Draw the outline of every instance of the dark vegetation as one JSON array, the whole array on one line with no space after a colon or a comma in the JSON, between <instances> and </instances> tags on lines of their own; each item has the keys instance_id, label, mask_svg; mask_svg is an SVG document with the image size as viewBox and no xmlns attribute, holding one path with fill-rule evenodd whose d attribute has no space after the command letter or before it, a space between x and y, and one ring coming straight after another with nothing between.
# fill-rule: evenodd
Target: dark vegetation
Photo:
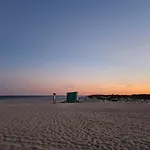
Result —
<instances>
[{"instance_id":1,"label":"dark vegetation","mask_svg":"<svg viewBox=\"0 0 150 150\"><path fill-rule=\"evenodd\" d=\"M108 100L106 101L127 101L131 102L138 101L144 102L145 100L146 102L150 101L150 94L139 94L125 95L115 95L111 94L113 95L91 95L87 96L88 98L93 99L99 99L104 101Z\"/></svg>"}]
</instances>

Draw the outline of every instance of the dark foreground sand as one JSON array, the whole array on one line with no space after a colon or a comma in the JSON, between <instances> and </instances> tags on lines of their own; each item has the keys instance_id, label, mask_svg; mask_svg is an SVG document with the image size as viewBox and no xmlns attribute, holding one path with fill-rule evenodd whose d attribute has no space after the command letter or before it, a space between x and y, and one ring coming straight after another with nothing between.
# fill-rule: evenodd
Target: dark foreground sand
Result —
<instances>
[{"instance_id":1,"label":"dark foreground sand","mask_svg":"<svg viewBox=\"0 0 150 150\"><path fill-rule=\"evenodd\" d=\"M56 104L50 104L52 103L47 101L41 102L40 101L24 102L25 101L17 102L17 101L12 103L7 101L7 103L3 102L0 102L0 150L107 150L105 149L112 150L150 150L150 104L143 103L103 102L87 102L72 104L66 104L62 103Z\"/></svg>"}]
</instances>

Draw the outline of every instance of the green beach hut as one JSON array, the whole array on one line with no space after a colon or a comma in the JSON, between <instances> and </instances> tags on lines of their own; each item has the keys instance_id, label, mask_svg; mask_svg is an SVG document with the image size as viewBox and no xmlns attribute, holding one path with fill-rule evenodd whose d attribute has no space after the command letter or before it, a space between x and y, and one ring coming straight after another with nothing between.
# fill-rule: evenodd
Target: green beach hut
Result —
<instances>
[{"instance_id":1,"label":"green beach hut","mask_svg":"<svg viewBox=\"0 0 150 150\"><path fill-rule=\"evenodd\" d=\"M77 101L78 99L78 92L68 92L67 95L67 103L73 103Z\"/></svg>"}]
</instances>

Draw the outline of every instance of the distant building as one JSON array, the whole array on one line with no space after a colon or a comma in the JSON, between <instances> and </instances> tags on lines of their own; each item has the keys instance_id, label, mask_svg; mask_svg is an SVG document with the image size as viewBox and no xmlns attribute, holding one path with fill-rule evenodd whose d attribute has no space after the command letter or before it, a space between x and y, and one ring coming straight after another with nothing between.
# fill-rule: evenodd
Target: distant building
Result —
<instances>
[{"instance_id":1,"label":"distant building","mask_svg":"<svg viewBox=\"0 0 150 150\"><path fill-rule=\"evenodd\" d=\"M67 102L69 103L73 103L78 101L78 92L70 92L68 93L67 94Z\"/></svg>"}]
</instances>

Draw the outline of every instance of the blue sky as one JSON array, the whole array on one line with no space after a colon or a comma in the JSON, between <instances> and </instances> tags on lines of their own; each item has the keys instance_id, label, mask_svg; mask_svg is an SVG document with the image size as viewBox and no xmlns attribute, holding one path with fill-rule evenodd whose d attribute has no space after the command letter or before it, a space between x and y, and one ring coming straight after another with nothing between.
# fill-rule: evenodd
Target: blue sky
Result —
<instances>
[{"instance_id":1,"label":"blue sky","mask_svg":"<svg viewBox=\"0 0 150 150\"><path fill-rule=\"evenodd\" d=\"M78 90L79 92L88 94L93 93L137 93L142 92L150 93L150 87L146 84L150 83L149 77L150 73L150 63L149 59L150 53L150 1L146 0L88 0L27 0L23 1L17 0L0 0L0 68L1 72L0 77L0 94L51 94L53 91L63 95L66 91L73 90Z\"/></svg>"}]
</instances>

